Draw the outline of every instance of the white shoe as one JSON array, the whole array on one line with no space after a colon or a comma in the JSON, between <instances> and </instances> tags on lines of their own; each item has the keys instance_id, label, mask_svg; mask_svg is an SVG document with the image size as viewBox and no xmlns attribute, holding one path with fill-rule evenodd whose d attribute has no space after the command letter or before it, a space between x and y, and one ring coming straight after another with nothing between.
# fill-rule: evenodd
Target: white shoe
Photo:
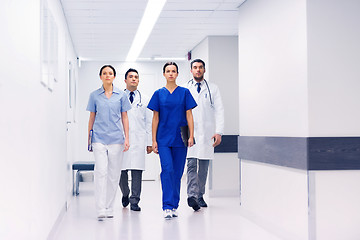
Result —
<instances>
[{"instance_id":1,"label":"white shoe","mask_svg":"<svg viewBox=\"0 0 360 240\"><path fill-rule=\"evenodd\" d=\"M162 212L164 213L164 218L168 220L172 218L172 210L168 209L166 209Z\"/></svg>"},{"instance_id":2,"label":"white shoe","mask_svg":"<svg viewBox=\"0 0 360 240\"><path fill-rule=\"evenodd\" d=\"M178 214L177 209L172 209L172 217L178 217Z\"/></svg>"},{"instance_id":3,"label":"white shoe","mask_svg":"<svg viewBox=\"0 0 360 240\"><path fill-rule=\"evenodd\" d=\"M106 209L106 210L105 214L106 218L113 218L114 217L113 210L111 209Z\"/></svg>"},{"instance_id":4,"label":"white shoe","mask_svg":"<svg viewBox=\"0 0 360 240\"><path fill-rule=\"evenodd\" d=\"M103 214L101 214L97 217L98 221L102 221L107 217Z\"/></svg>"}]
</instances>

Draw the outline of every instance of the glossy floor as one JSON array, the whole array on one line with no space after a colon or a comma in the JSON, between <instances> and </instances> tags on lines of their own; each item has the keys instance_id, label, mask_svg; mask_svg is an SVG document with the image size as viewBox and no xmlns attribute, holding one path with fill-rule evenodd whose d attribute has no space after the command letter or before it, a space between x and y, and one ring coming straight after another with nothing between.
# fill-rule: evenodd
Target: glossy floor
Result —
<instances>
[{"instance_id":1,"label":"glossy floor","mask_svg":"<svg viewBox=\"0 0 360 240\"><path fill-rule=\"evenodd\" d=\"M80 183L80 195L73 198L68 210L63 217L52 239L61 240L78 239L97 240L104 239L108 240L115 239L120 240L124 239L145 240L149 239L164 240L190 240L194 239L199 240L229 240L233 239L246 240L278 240L280 239L241 216L241 208L239 202L239 198L214 198L204 197L210 207L203 208L199 211L195 212L187 206L186 199L186 182L182 183L181 197L179 209L178 208L179 217L168 220L164 220L161 208L161 185L159 181L143 181L142 199L139 204L142 209L141 212L130 211L129 207L123 208L120 202L121 196L120 190L118 192L116 200L114 219L107 219L102 222L97 221L96 216L94 202L93 182L86 182Z\"/></svg>"}]
</instances>

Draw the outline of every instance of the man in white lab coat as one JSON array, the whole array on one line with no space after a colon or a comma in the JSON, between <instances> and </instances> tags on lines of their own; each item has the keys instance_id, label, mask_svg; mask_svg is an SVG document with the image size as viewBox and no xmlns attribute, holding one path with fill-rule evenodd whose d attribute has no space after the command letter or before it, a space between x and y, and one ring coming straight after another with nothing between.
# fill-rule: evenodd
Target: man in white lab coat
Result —
<instances>
[{"instance_id":1,"label":"man in white lab coat","mask_svg":"<svg viewBox=\"0 0 360 240\"><path fill-rule=\"evenodd\" d=\"M128 151L124 152L121 175L119 185L123 195L122 202L123 207L127 207L130 202L130 209L134 211L142 211L138 204L140 200L142 176L142 173L145 169L145 152L148 154L152 152L152 139L151 134L152 112L147 107L149 100L149 98L142 94L140 92L137 88L139 83L139 75L137 70L130 68L125 75L125 79L126 87L125 91L130 101L132 108L128 111L129 127L129 137L130 147ZM130 191L128 181L128 170L131 171L131 195L129 198Z\"/></svg>"},{"instance_id":2,"label":"man in white lab coat","mask_svg":"<svg viewBox=\"0 0 360 240\"><path fill-rule=\"evenodd\" d=\"M198 105L193 111L194 125L194 135L196 143L194 146L188 149L187 158L187 183L188 205L196 211L200 209L200 207L207 207L207 204L204 200L203 196L205 192L205 188L209 165L209 161L214 158L214 148L221 143L222 136L224 129L224 110L219 90L216 85L204 79L205 67L205 63L200 59L196 59L191 62L191 72L194 78L187 82L186 88L187 86Z\"/></svg>"}]
</instances>

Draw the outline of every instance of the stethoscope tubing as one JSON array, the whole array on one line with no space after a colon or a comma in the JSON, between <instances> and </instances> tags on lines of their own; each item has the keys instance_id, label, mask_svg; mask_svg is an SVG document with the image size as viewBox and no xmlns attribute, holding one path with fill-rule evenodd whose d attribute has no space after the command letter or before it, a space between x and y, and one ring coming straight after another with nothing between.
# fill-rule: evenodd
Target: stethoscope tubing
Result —
<instances>
[{"instance_id":1,"label":"stethoscope tubing","mask_svg":"<svg viewBox=\"0 0 360 240\"><path fill-rule=\"evenodd\" d=\"M204 81L208 90L209 96L209 98L211 106L213 106L213 104L211 92L208 84L206 80L204 78ZM191 81L192 86L194 82L194 80L192 79L188 81L188 85Z\"/></svg>"}]
</instances>

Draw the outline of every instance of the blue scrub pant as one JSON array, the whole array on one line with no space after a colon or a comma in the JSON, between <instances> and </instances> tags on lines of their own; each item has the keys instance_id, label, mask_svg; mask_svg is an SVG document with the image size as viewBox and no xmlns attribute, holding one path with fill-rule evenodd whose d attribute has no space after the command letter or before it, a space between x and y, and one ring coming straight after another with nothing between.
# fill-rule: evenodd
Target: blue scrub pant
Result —
<instances>
[{"instance_id":1,"label":"blue scrub pant","mask_svg":"<svg viewBox=\"0 0 360 240\"><path fill-rule=\"evenodd\" d=\"M179 204L180 198L180 190L181 180L185 166L187 151L187 147L158 147L162 171L160 175L162 187L163 197L162 196L163 203L162 210L169 209L177 209Z\"/></svg>"}]
</instances>

